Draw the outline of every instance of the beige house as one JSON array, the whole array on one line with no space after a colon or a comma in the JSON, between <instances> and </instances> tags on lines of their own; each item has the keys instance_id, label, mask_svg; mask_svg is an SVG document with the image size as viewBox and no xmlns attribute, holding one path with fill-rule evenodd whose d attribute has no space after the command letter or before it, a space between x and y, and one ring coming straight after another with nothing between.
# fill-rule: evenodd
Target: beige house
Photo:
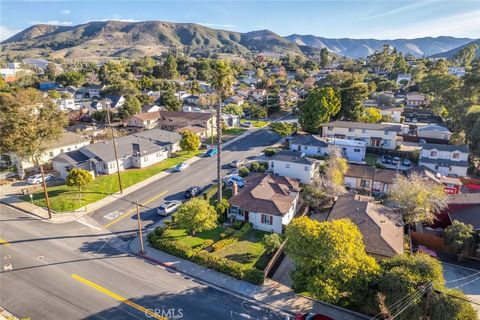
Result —
<instances>
[{"instance_id":1,"label":"beige house","mask_svg":"<svg viewBox=\"0 0 480 320\"><path fill-rule=\"evenodd\" d=\"M186 130L189 130L194 132L202 138L206 138L216 134L216 115L209 112L188 112L166 111L160 111L160 116L158 124L158 127L164 130L175 132L182 132Z\"/></svg>"},{"instance_id":2,"label":"beige house","mask_svg":"<svg viewBox=\"0 0 480 320\"><path fill-rule=\"evenodd\" d=\"M133 127L147 129L151 129L155 128L158 124L159 118L160 116L158 112L144 112L146 113L142 113L129 117L126 121L126 125L129 127Z\"/></svg>"},{"instance_id":3,"label":"beige house","mask_svg":"<svg viewBox=\"0 0 480 320\"><path fill-rule=\"evenodd\" d=\"M398 173L394 170L384 169L378 169L374 167L366 165L356 165L350 164L346 173L344 176L344 183L346 188L353 191L363 193L369 195L376 195L380 196L386 194L389 188L393 183L393 181Z\"/></svg>"}]
</instances>

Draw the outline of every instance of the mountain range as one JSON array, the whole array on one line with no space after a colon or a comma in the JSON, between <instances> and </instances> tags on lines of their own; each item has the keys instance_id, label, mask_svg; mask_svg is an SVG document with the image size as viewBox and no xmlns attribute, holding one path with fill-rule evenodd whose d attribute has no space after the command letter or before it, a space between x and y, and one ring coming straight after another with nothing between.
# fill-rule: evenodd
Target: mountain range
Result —
<instances>
[{"instance_id":1,"label":"mountain range","mask_svg":"<svg viewBox=\"0 0 480 320\"><path fill-rule=\"evenodd\" d=\"M411 54L418 57L427 56L448 52L472 42L472 39L447 37L387 40L367 39L335 39L318 37L310 35L292 35L283 37L269 30L262 30L243 33L209 28L198 24L190 23L178 23L155 21L127 22L118 21L96 21L74 26L34 25L1 42L0 47L0 55L48 56L70 59L95 60L111 57L123 57L136 58L148 55L157 55L162 52L174 48L191 52L213 52L231 54L262 53L282 55L291 54L307 54L318 53L321 48L325 47L334 53L349 57L364 57L382 48L383 44L387 44L406 54Z\"/></svg>"}]
</instances>

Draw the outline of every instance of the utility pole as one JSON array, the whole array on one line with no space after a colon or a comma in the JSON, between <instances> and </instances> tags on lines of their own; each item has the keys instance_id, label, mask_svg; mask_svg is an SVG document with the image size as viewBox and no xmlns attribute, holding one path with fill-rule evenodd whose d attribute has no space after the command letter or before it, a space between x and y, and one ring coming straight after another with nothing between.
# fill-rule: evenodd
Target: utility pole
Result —
<instances>
[{"instance_id":1,"label":"utility pole","mask_svg":"<svg viewBox=\"0 0 480 320\"><path fill-rule=\"evenodd\" d=\"M139 253L143 255L145 253L144 250L143 234L142 230L142 226L140 216L140 212L139 207L138 200L136 200L136 209L137 217L138 229L140 245L140 251Z\"/></svg>"},{"instance_id":2,"label":"utility pole","mask_svg":"<svg viewBox=\"0 0 480 320\"><path fill-rule=\"evenodd\" d=\"M118 180L120 193L123 194L123 190L122 185L120 171L119 162L116 145L115 138L115 133L113 127L111 126L110 119L110 105L107 100L108 99L104 99L105 103L107 107L107 116L108 126L110 127L112 136L112 142L114 149L114 153L116 161L117 171Z\"/></svg>"},{"instance_id":3,"label":"utility pole","mask_svg":"<svg viewBox=\"0 0 480 320\"><path fill-rule=\"evenodd\" d=\"M48 215L48 219L51 219L52 217L51 209L46 184L43 167L43 165L40 165L40 168L42 180L43 189L46 203L47 207Z\"/></svg>"},{"instance_id":4,"label":"utility pole","mask_svg":"<svg viewBox=\"0 0 480 320\"><path fill-rule=\"evenodd\" d=\"M214 129L213 122L213 105L210 106L211 116L211 131L210 129L211 133L211 147L213 150L214 138L214 131L213 127Z\"/></svg>"},{"instance_id":5,"label":"utility pole","mask_svg":"<svg viewBox=\"0 0 480 320\"><path fill-rule=\"evenodd\" d=\"M216 114L216 118L217 138L217 188L218 186L217 197L218 203L220 203L222 199L222 191L221 170L221 147L222 149L221 140L221 136L222 131L221 122L221 107L222 103L221 94L219 94L219 99L218 106Z\"/></svg>"}]
</instances>

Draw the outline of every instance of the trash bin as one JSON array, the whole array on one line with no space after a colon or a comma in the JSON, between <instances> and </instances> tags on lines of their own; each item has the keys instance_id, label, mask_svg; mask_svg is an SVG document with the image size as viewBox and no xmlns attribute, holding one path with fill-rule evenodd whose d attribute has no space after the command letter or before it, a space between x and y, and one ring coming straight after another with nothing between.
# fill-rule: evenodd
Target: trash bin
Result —
<instances>
[{"instance_id":1,"label":"trash bin","mask_svg":"<svg viewBox=\"0 0 480 320\"><path fill-rule=\"evenodd\" d=\"M30 193L28 188L24 188L22 189L21 190L22 194L24 195L28 195Z\"/></svg>"}]
</instances>

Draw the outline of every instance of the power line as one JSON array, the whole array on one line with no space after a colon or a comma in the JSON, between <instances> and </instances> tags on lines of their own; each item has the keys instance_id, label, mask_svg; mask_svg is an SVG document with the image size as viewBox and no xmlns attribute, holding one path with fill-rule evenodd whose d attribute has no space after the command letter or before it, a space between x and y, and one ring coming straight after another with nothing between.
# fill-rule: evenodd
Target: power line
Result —
<instances>
[{"instance_id":1,"label":"power line","mask_svg":"<svg viewBox=\"0 0 480 320\"><path fill-rule=\"evenodd\" d=\"M400 314L406 310L422 296L431 286L431 284L430 284L420 292L412 299L411 298L410 302L405 305L402 309L392 316L392 320L399 316Z\"/></svg>"},{"instance_id":2,"label":"power line","mask_svg":"<svg viewBox=\"0 0 480 320\"><path fill-rule=\"evenodd\" d=\"M469 278L473 276L479 275L480 273L480 272L476 272L476 273L471 274L467 276L460 278L444 282L446 283L450 283L459 281Z\"/></svg>"}]
</instances>

